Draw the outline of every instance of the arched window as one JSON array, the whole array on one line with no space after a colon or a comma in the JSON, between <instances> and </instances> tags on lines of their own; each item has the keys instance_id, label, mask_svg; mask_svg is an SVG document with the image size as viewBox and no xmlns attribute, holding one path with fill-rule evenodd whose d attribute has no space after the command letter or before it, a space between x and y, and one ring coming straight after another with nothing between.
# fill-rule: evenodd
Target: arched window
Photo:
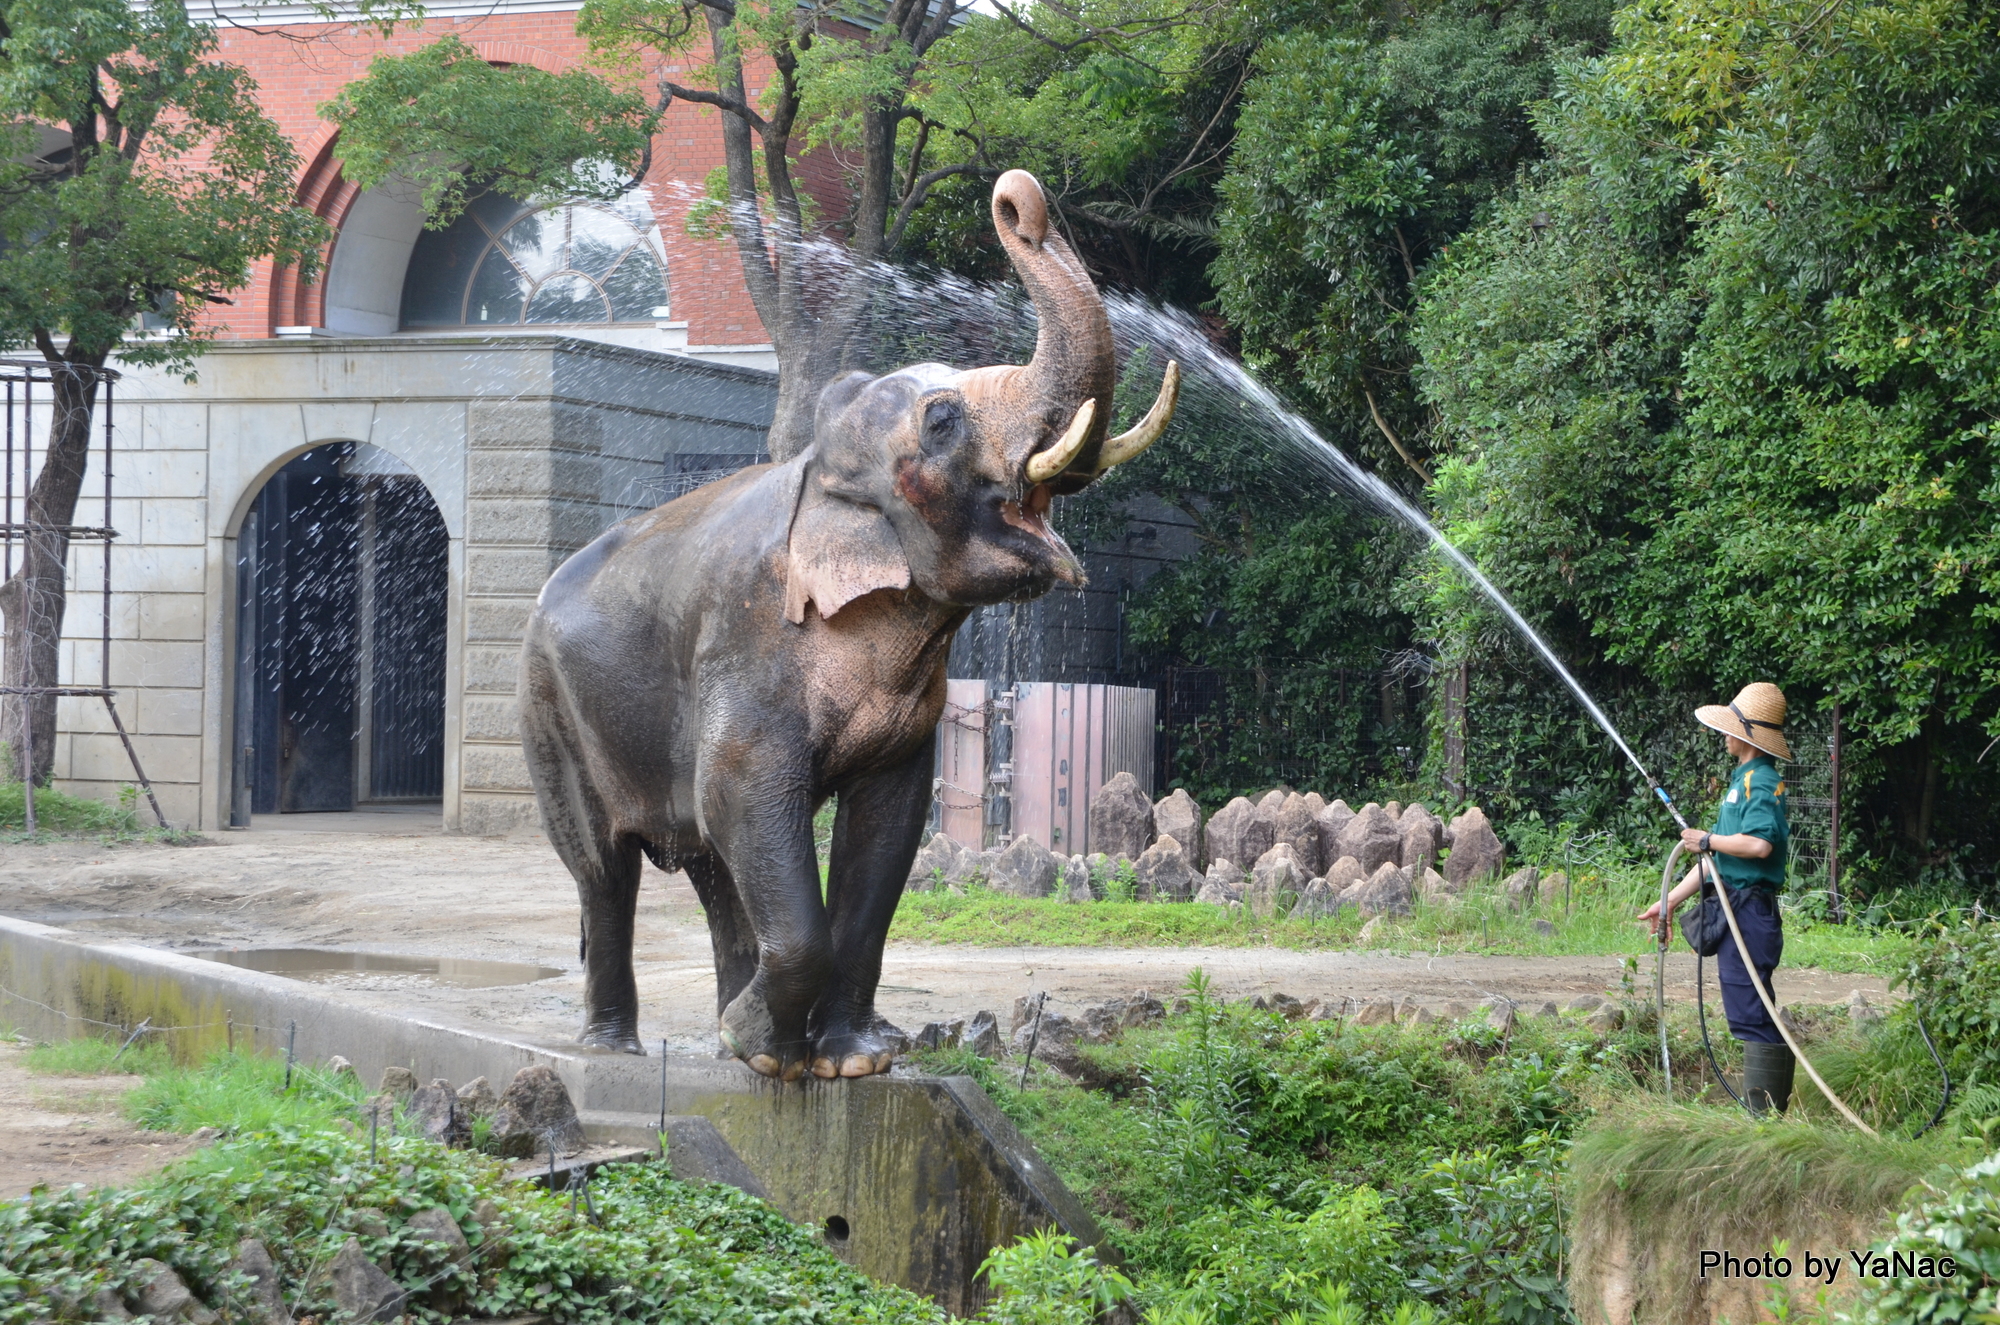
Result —
<instances>
[{"instance_id":1,"label":"arched window","mask_svg":"<svg viewBox=\"0 0 2000 1325\"><path fill-rule=\"evenodd\" d=\"M668 285L653 239L653 219L644 203L632 197L611 204L575 203L538 210L492 193L472 203L448 229L423 231L411 255L402 295L401 324L405 329L565 324L649 322L667 316Z\"/></svg>"}]
</instances>

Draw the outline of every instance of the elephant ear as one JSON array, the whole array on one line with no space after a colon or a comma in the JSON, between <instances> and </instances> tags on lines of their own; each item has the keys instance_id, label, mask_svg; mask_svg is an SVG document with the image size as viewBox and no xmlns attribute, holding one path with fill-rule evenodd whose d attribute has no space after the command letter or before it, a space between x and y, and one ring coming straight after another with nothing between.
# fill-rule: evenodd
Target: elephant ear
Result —
<instances>
[{"instance_id":1,"label":"elephant ear","mask_svg":"<svg viewBox=\"0 0 2000 1325\"><path fill-rule=\"evenodd\" d=\"M791 526L787 561L786 616L794 625L804 623L807 600L815 604L823 620L831 618L850 601L875 590L908 588L911 580L909 567L897 535L885 515L877 509L826 492L808 478Z\"/></svg>"}]
</instances>

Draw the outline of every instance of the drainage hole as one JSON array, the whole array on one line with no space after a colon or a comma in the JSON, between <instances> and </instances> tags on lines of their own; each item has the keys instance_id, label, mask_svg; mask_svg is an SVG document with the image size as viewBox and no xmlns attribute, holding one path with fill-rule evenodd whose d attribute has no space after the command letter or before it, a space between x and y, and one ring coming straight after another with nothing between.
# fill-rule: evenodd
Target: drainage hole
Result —
<instances>
[{"instance_id":1,"label":"drainage hole","mask_svg":"<svg viewBox=\"0 0 2000 1325\"><path fill-rule=\"evenodd\" d=\"M824 1232L828 1240L835 1243L844 1243L850 1237L850 1229L848 1221L840 1215L831 1215L824 1221Z\"/></svg>"}]
</instances>

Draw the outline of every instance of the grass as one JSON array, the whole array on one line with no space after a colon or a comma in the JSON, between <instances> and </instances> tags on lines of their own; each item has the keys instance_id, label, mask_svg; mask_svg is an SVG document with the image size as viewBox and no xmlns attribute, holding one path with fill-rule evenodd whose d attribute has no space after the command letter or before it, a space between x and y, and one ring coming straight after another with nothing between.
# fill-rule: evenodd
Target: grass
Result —
<instances>
[{"instance_id":1,"label":"grass","mask_svg":"<svg viewBox=\"0 0 2000 1325\"><path fill-rule=\"evenodd\" d=\"M1653 941L1632 918L1659 886L1637 869L1579 873L1566 914L1560 900L1516 912L1493 884L1477 887L1450 904L1418 908L1413 916L1384 923L1363 942L1364 921L1351 909L1317 921L1263 916L1206 905L1104 901L1076 904L1054 899L1028 899L976 888L959 895L943 890L904 894L890 932L891 940L980 946L1117 947L1274 947L1299 950L1371 950L1525 956L1651 955ZM1901 933L1809 922L1796 916L1787 922L1785 964L1841 972L1889 975L1901 969L1909 944ZM1554 933L1538 931L1536 921L1552 923Z\"/></svg>"},{"instance_id":2,"label":"grass","mask_svg":"<svg viewBox=\"0 0 2000 1325\"><path fill-rule=\"evenodd\" d=\"M197 833L145 824L136 808L140 789L132 785L121 787L118 804L77 796L49 787L36 787L34 797L38 831L31 840L26 831L24 787L20 781L0 781L0 842L11 844L82 837L111 841L157 841L175 845L190 844L202 840Z\"/></svg>"}]
</instances>

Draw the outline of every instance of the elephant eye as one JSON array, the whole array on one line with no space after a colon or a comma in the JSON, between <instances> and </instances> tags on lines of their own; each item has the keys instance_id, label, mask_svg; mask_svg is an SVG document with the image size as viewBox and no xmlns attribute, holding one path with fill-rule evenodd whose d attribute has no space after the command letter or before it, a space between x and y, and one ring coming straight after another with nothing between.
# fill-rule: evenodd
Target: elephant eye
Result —
<instances>
[{"instance_id":1,"label":"elephant eye","mask_svg":"<svg viewBox=\"0 0 2000 1325\"><path fill-rule=\"evenodd\" d=\"M958 402L950 399L932 400L925 408L921 444L926 455L935 455L948 448L957 438L962 428L963 414Z\"/></svg>"}]
</instances>

